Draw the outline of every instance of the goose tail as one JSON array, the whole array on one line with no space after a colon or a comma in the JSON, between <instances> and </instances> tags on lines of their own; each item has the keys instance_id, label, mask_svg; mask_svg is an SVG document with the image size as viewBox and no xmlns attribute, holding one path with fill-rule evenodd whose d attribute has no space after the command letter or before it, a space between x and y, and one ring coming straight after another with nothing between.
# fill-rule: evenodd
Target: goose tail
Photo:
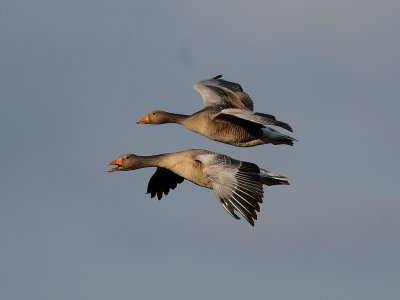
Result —
<instances>
[{"instance_id":1,"label":"goose tail","mask_svg":"<svg viewBox=\"0 0 400 300\"><path fill-rule=\"evenodd\" d=\"M269 127L266 127L262 129L263 133L263 135L261 139L267 143L271 143L275 145L277 145L284 144L293 146L293 142L297 141L296 139L289 136L281 133Z\"/></svg>"}]
</instances>

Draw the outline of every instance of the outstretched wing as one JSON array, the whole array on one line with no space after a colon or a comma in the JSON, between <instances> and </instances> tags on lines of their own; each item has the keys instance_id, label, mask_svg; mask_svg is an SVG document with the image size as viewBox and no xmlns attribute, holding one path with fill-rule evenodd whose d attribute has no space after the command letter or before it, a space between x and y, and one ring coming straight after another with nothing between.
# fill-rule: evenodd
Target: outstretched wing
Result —
<instances>
[{"instance_id":1,"label":"outstretched wing","mask_svg":"<svg viewBox=\"0 0 400 300\"><path fill-rule=\"evenodd\" d=\"M165 168L157 167L155 172L150 179L148 184L147 191L148 195L150 192L152 198L156 196L159 200L162 198L163 194L168 195L170 189L175 189L180 182L181 184L184 180L184 178L180 176Z\"/></svg>"},{"instance_id":2,"label":"outstretched wing","mask_svg":"<svg viewBox=\"0 0 400 300\"><path fill-rule=\"evenodd\" d=\"M248 110L253 110L253 102L248 94L244 92L241 86L237 83L231 82L221 79L222 75L218 75L211 79L203 80L195 84L193 87L202 97L205 107L209 106L222 105L226 105L230 106L234 108L238 108Z\"/></svg>"},{"instance_id":3,"label":"outstretched wing","mask_svg":"<svg viewBox=\"0 0 400 300\"><path fill-rule=\"evenodd\" d=\"M217 119L232 122L236 122L240 120L245 120L250 122L259 124L264 125L271 125L278 126L287 130L293 132L292 127L288 124L284 122L278 120L272 115L254 112L247 110L232 108L222 110L218 113L213 116L213 119Z\"/></svg>"},{"instance_id":4,"label":"outstretched wing","mask_svg":"<svg viewBox=\"0 0 400 300\"><path fill-rule=\"evenodd\" d=\"M196 158L203 163L205 175L211 180L213 188L222 206L229 214L235 218L239 218L234 211L238 212L254 227L254 222L257 218L256 212L260 211L259 203L262 203L263 191L262 184L260 181L260 170L258 166L252 163L235 160L227 156L219 154L207 154L200 155Z\"/></svg>"}]
</instances>

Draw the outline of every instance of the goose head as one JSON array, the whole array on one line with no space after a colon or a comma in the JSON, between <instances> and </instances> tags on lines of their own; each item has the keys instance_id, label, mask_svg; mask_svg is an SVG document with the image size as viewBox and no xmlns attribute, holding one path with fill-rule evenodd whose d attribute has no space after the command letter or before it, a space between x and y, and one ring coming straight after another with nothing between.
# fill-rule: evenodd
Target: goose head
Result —
<instances>
[{"instance_id":1,"label":"goose head","mask_svg":"<svg viewBox=\"0 0 400 300\"><path fill-rule=\"evenodd\" d=\"M107 172L124 171L134 170L138 168L139 168L140 162L140 161L136 155L132 154L123 154L114 160L107 163L109 165L114 167Z\"/></svg>"},{"instance_id":2,"label":"goose head","mask_svg":"<svg viewBox=\"0 0 400 300\"><path fill-rule=\"evenodd\" d=\"M156 110L147 114L143 117L142 118L137 120L136 123L139 124L159 124L170 123L171 121L171 114L167 112L160 110Z\"/></svg>"}]
</instances>

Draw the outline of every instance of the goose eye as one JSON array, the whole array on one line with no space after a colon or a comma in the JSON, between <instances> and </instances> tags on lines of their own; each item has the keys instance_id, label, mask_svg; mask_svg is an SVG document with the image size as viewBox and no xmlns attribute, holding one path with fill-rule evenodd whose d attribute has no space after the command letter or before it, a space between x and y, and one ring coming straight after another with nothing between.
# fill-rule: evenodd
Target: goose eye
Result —
<instances>
[{"instance_id":1,"label":"goose eye","mask_svg":"<svg viewBox=\"0 0 400 300\"><path fill-rule=\"evenodd\" d=\"M152 114L154 117L156 113L154 112Z\"/></svg>"}]
</instances>

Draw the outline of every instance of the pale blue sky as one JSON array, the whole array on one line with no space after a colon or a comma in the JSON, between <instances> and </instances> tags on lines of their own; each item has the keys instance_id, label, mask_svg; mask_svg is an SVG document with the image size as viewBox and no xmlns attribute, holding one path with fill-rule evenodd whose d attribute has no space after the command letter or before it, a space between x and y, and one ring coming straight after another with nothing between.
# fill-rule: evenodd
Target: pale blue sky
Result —
<instances>
[{"instance_id":1,"label":"pale blue sky","mask_svg":"<svg viewBox=\"0 0 400 300\"><path fill-rule=\"evenodd\" d=\"M315 1L308 0L272 1L186 1L2 0L0 14L0 126L2 167L0 173L0 299L7 299L282 299L399 299L400 295L400 199L398 190L400 141L397 129L400 110L400 1ZM186 148L204 148L252 162L290 177L292 186L265 187L265 200L254 229L244 221L235 221L219 205L213 192L185 182L159 202L144 194L152 169L108 175L106 163L123 153L151 154L181 150ZM176 125L150 126L136 125L135 120L154 108L190 114L202 107L201 97L190 87L198 81L218 74L240 83L253 99L257 111L273 114L292 125L299 142L294 147L266 145L248 149L240 149L208 140Z\"/></svg>"}]
</instances>

